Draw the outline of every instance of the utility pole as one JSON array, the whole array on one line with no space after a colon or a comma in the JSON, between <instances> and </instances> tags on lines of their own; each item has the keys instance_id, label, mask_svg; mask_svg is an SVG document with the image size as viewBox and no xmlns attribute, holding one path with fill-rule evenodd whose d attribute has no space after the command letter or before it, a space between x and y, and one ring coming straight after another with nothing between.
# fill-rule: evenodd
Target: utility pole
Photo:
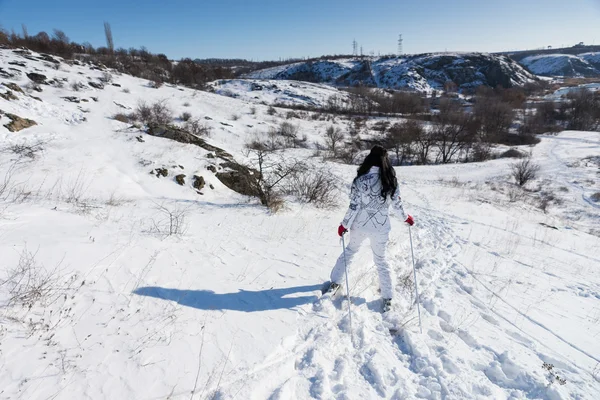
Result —
<instances>
[{"instance_id":1,"label":"utility pole","mask_svg":"<svg viewBox=\"0 0 600 400\"><path fill-rule=\"evenodd\" d=\"M398 56L401 56L403 53L403 41L402 34L399 34L398 45Z\"/></svg>"},{"instance_id":2,"label":"utility pole","mask_svg":"<svg viewBox=\"0 0 600 400\"><path fill-rule=\"evenodd\" d=\"M351 53L355 56L357 55L358 51L358 44L356 40L354 39L352 44L353 46L353 53Z\"/></svg>"}]
</instances>

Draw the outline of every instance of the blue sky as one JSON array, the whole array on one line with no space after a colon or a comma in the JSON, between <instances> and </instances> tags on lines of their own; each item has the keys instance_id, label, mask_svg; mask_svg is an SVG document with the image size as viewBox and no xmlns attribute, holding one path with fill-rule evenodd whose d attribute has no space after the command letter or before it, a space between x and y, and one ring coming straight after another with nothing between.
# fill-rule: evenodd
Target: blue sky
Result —
<instances>
[{"instance_id":1,"label":"blue sky","mask_svg":"<svg viewBox=\"0 0 600 400\"><path fill-rule=\"evenodd\" d=\"M351 53L354 37L367 53L396 53L398 33L404 34L404 53L443 51L496 51L568 45L580 42L600 44L600 0L508 0L502 1L480 0L278 0L144 0L0 0L0 25L5 29L20 32L23 22L31 35L43 30L51 33L54 28L62 29L73 41L91 43L95 46L105 45L103 21L111 23L116 47L146 47L153 52L166 54L171 58L243 58L259 60Z\"/></svg>"}]
</instances>

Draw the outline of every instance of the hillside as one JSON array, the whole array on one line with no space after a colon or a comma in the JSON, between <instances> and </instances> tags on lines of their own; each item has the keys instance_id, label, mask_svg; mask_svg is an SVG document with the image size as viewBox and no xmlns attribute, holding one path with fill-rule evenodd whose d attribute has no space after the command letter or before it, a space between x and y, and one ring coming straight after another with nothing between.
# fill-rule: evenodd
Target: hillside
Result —
<instances>
[{"instance_id":1,"label":"hillside","mask_svg":"<svg viewBox=\"0 0 600 400\"><path fill-rule=\"evenodd\" d=\"M266 104L298 105L302 106L322 108L326 105L328 100L333 96L337 97L342 101L348 101L349 94L327 85L295 81L261 80L252 80L234 79L232 80L220 80L212 82L208 85L210 91L221 95L235 98L253 103Z\"/></svg>"},{"instance_id":2,"label":"hillside","mask_svg":"<svg viewBox=\"0 0 600 400\"><path fill-rule=\"evenodd\" d=\"M548 76L581 77L595 77L600 76L600 52L593 52L574 55L566 54L553 54L533 55L526 57L519 61L524 66L537 75Z\"/></svg>"},{"instance_id":3,"label":"hillside","mask_svg":"<svg viewBox=\"0 0 600 400\"><path fill-rule=\"evenodd\" d=\"M600 240L599 169L600 132L567 132L544 137L538 146L524 148L541 167L539 175L524 191L512 183L509 172L513 160L499 159L482 163L396 167L405 207L417 220L412 232L420 298L414 299L409 230L395 217L387 253L398 278L395 310L383 318L375 268L367 251L359 253L350 268L350 296L319 304L318 296L341 249L336 229L346 210L349 188L357 168L318 155L330 125L346 131L350 122L339 118L287 118L285 109L270 110L259 97L269 100L274 91L255 90L250 97L229 97L173 85L154 87L151 83L90 64L70 63L32 52L0 50L0 398L9 400L132 399L304 400L309 399L600 399ZM282 158L303 160L338 182L335 205L325 210L291 197L277 214L265 209L258 200L230 190L216 175L232 168L221 157L250 162L244 144L286 122L295 125L306 143L281 152ZM169 123L184 127L185 111L203 124L205 135L187 144L158 136L137 122L119 122L114 115L132 113L142 101L170 108ZM370 64L380 85L401 84L395 77L408 61L391 60ZM352 80L355 60L336 61L323 76ZM474 60L431 56L430 62L447 65L439 82ZM514 83L533 78L507 61L495 65ZM426 91L437 87L431 71L425 68L412 78ZM321 88L306 84L294 88L310 97ZM493 79L474 67L464 70L475 79ZM389 335L390 321L402 326L399 335ZM421 306L423 333L419 331L416 302ZM346 312L349 300L353 310L351 331ZM542 193L554 198L541 210ZM542 366L552 364L552 374Z\"/></svg>"},{"instance_id":4,"label":"hillside","mask_svg":"<svg viewBox=\"0 0 600 400\"><path fill-rule=\"evenodd\" d=\"M250 73L246 77L254 79L275 79L296 80L345 86L364 85L382 88L415 90L421 92L429 92L442 89L447 82L453 82L461 89L471 89L481 85L510 87L524 84L536 78L506 56L469 53L462 54L444 53L442 54L429 54L401 57L369 57L308 61L270 68Z\"/></svg>"}]
</instances>

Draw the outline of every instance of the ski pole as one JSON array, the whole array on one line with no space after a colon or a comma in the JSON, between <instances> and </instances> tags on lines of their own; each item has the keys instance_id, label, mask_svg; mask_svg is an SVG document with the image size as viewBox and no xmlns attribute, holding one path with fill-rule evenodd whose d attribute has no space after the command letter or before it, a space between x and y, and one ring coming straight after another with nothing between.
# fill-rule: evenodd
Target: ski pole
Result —
<instances>
[{"instance_id":1,"label":"ski pole","mask_svg":"<svg viewBox=\"0 0 600 400\"><path fill-rule=\"evenodd\" d=\"M419 298L418 287L416 271L414 255L412 239L411 227L409 225L409 233L411 250L413 269L414 275L414 279L416 294L416 300L418 311L419 320L420 332L422 335L422 329L421 318L420 309Z\"/></svg>"},{"instance_id":2,"label":"ski pole","mask_svg":"<svg viewBox=\"0 0 600 400\"><path fill-rule=\"evenodd\" d=\"M344 237L345 232L342 236L343 253L345 269L345 276L347 292L348 302L348 308L349 324L352 344L355 346L354 338L353 333L352 327L351 308L350 304L351 300L350 296L349 287L348 270L346 256L346 249Z\"/></svg>"}]
</instances>

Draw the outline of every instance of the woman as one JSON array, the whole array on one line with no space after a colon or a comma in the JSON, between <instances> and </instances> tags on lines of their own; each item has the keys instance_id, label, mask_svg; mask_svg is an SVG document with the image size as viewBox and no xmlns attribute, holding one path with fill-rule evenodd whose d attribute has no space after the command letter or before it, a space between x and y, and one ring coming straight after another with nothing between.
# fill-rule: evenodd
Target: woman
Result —
<instances>
[{"instance_id":1,"label":"woman","mask_svg":"<svg viewBox=\"0 0 600 400\"><path fill-rule=\"evenodd\" d=\"M346 247L346 261L349 265L365 239L369 239L373 253L373 258L378 270L384 312L390 311L395 285L395 277L386 257L386 249L391 227L388 214L390 203L399 212L406 223L412 226L414 222L413 218L404 211L398 187L396 175L388 157L387 152L383 147L376 145L358 169L357 176L354 180L351 188L349 209L338 229L338 235L343 236L349 229L351 233L349 242ZM344 253L338 259L331 273L331 284L327 292L335 293L339 288L342 282L345 268Z\"/></svg>"}]
</instances>

